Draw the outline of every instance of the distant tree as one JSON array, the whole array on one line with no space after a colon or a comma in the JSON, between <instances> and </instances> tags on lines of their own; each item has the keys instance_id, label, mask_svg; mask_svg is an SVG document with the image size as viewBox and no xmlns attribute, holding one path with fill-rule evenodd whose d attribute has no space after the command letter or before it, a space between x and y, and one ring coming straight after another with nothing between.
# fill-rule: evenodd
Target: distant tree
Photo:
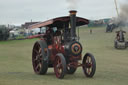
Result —
<instances>
[{"instance_id":1,"label":"distant tree","mask_svg":"<svg viewBox=\"0 0 128 85\"><path fill-rule=\"evenodd\" d=\"M9 31L5 25L0 25L0 40L7 40L9 37Z\"/></svg>"}]
</instances>

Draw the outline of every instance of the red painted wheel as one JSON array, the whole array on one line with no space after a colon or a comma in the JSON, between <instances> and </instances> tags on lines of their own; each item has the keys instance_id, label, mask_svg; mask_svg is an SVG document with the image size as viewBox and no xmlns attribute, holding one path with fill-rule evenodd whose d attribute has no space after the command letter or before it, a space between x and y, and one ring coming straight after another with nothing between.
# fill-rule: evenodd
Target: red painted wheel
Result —
<instances>
[{"instance_id":1,"label":"red painted wheel","mask_svg":"<svg viewBox=\"0 0 128 85\"><path fill-rule=\"evenodd\" d=\"M45 58L47 53L45 52L44 48L47 48L47 44L46 46L45 41L37 41L34 45L33 47L32 60L33 67L34 71L36 74L40 74L41 75L46 73L48 68L48 65L46 61L44 61L44 57Z\"/></svg>"},{"instance_id":2,"label":"red painted wheel","mask_svg":"<svg viewBox=\"0 0 128 85\"><path fill-rule=\"evenodd\" d=\"M83 63L83 68L84 74L88 77L93 77L95 73L96 69L96 63L95 59L93 55L89 53L88 53L84 56L83 60L82 65Z\"/></svg>"},{"instance_id":3,"label":"red painted wheel","mask_svg":"<svg viewBox=\"0 0 128 85\"><path fill-rule=\"evenodd\" d=\"M56 58L54 62L54 71L56 75L56 77L60 79L64 78L64 76L66 72L66 62L64 57L63 54L59 53L56 55Z\"/></svg>"}]
</instances>

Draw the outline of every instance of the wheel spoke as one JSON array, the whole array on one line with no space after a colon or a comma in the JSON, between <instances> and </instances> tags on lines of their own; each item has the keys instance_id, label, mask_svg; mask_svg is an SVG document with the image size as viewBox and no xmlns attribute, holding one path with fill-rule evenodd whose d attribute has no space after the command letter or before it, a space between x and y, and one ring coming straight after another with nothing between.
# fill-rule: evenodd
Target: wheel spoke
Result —
<instances>
[{"instance_id":1,"label":"wheel spoke","mask_svg":"<svg viewBox=\"0 0 128 85\"><path fill-rule=\"evenodd\" d=\"M57 68L60 68L60 65L62 64L57 64Z\"/></svg>"},{"instance_id":2,"label":"wheel spoke","mask_svg":"<svg viewBox=\"0 0 128 85\"><path fill-rule=\"evenodd\" d=\"M36 54L40 54L39 53L35 48L34 51Z\"/></svg>"},{"instance_id":3,"label":"wheel spoke","mask_svg":"<svg viewBox=\"0 0 128 85\"><path fill-rule=\"evenodd\" d=\"M90 72L92 72L92 66L90 69Z\"/></svg>"},{"instance_id":4,"label":"wheel spoke","mask_svg":"<svg viewBox=\"0 0 128 85\"><path fill-rule=\"evenodd\" d=\"M90 68L88 68L88 74L90 74L91 70L90 72Z\"/></svg>"},{"instance_id":5,"label":"wheel spoke","mask_svg":"<svg viewBox=\"0 0 128 85\"><path fill-rule=\"evenodd\" d=\"M87 59L86 58L85 62L88 63L88 56Z\"/></svg>"},{"instance_id":6,"label":"wheel spoke","mask_svg":"<svg viewBox=\"0 0 128 85\"><path fill-rule=\"evenodd\" d=\"M85 69L88 74L88 68Z\"/></svg>"},{"instance_id":7,"label":"wheel spoke","mask_svg":"<svg viewBox=\"0 0 128 85\"><path fill-rule=\"evenodd\" d=\"M39 71L41 67L41 63L38 63L35 69L38 71Z\"/></svg>"},{"instance_id":8,"label":"wheel spoke","mask_svg":"<svg viewBox=\"0 0 128 85\"><path fill-rule=\"evenodd\" d=\"M40 54L37 54L35 60L42 60L42 53L38 53Z\"/></svg>"},{"instance_id":9,"label":"wheel spoke","mask_svg":"<svg viewBox=\"0 0 128 85\"><path fill-rule=\"evenodd\" d=\"M57 66L57 73L59 76L62 72L62 66L63 65L59 64Z\"/></svg>"},{"instance_id":10,"label":"wheel spoke","mask_svg":"<svg viewBox=\"0 0 128 85\"><path fill-rule=\"evenodd\" d=\"M57 64L61 64L59 63L61 62L59 58L57 60Z\"/></svg>"},{"instance_id":11,"label":"wheel spoke","mask_svg":"<svg viewBox=\"0 0 128 85\"><path fill-rule=\"evenodd\" d=\"M89 56L87 56L87 60L89 63Z\"/></svg>"},{"instance_id":12,"label":"wheel spoke","mask_svg":"<svg viewBox=\"0 0 128 85\"><path fill-rule=\"evenodd\" d=\"M37 60L37 58L33 59L34 61L35 63Z\"/></svg>"},{"instance_id":13,"label":"wheel spoke","mask_svg":"<svg viewBox=\"0 0 128 85\"><path fill-rule=\"evenodd\" d=\"M41 48L39 48L39 54L41 54Z\"/></svg>"},{"instance_id":14,"label":"wheel spoke","mask_svg":"<svg viewBox=\"0 0 128 85\"><path fill-rule=\"evenodd\" d=\"M89 64L91 61L91 57L87 57L89 58Z\"/></svg>"},{"instance_id":15,"label":"wheel spoke","mask_svg":"<svg viewBox=\"0 0 128 85\"><path fill-rule=\"evenodd\" d=\"M37 45L38 50L40 47L39 42Z\"/></svg>"},{"instance_id":16,"label":"wheel spoke","mask_svg":"<svg viewBox=\"0 0 128 85\"><path fill-rule=\"evenodd\" d=\"M61 75L62 72L62 68L59 68L58 71Z\"/></svg>"},{"instance_id":17,"label":"wheel spoke","mask_svg":"<svg viewBox=\"0 0 128 85\"><path fill-rule=\"evenodd\" d=\"M38 61L39 60L39 56L37 55L34 59L34 61Z\"/></svg>"}]
</instances>

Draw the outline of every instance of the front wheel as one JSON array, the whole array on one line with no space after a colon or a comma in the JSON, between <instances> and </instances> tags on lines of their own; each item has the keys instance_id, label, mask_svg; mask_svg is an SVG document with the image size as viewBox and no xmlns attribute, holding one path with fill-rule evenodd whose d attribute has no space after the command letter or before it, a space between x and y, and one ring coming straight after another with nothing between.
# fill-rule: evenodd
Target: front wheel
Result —
<instances>
[{"instance_id":1,"label":"front wheel","mask_svg":"<svg viewBox=\"0 0 128 85\"><path fill-rule=\"evenodd\" d=\"M84 74L88 77L93 77L95 73L96 69L96 63L95 59L93 55L89 53L86 53L88 54L84 54L86 55L84 56L82 64L83 64L83 68Z\"/></svg>"},{"instance_id":2,"label":"front wheel","mask_svg":"<svg viewBox=\"0 0 128 85\"><path fill-rule=\"evenodd\" d=\"M65 57L62 55L64 54L58 53L56 56L54 63L54 71L56 75L56 77L60 79L64 78L65 72L66 74L66 64Z\"/></svg>"}]
</instances>

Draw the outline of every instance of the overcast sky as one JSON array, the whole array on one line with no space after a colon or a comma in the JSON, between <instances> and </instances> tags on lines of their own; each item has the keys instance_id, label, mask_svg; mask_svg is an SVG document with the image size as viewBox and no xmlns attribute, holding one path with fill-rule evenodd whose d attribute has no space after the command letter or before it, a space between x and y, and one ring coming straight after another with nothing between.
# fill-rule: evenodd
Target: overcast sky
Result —
<instances>
[{"instance_id":1,"label":"overcast sky","mask_svg":"<svg viewBox=\"0 0 128 85\"><path fill-rule=\"evenodd\" d=\"M96 19L109 18L117 16L115 9L115 7L114 0L73 0L76 1L72 4L70 3L73 3L68 1L68 0L0 0L0 24L14 24L19 25L25 23L23 22L28 22L32 19L34 21L42 21L53 18L61 16L69 15L68 11L72 8L77 10L78 11L77 16L83 17L89 19ZM120 5L128 2L128 0L117 0L118 6L119 9L120 7ZM69 5L71 5L76 5L73 7Z\"/></svg>"}]
</instances>

